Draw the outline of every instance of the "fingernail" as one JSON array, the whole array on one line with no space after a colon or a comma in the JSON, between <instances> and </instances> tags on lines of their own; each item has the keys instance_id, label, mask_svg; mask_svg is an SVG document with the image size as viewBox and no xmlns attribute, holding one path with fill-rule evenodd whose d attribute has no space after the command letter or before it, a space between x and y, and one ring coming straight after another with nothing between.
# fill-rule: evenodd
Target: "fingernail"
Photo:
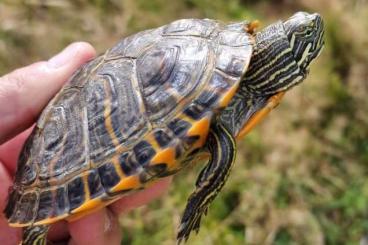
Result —
<instances>
[{"instance_id":1,"label":"fingernail","mask_svg":"<svg viewBox=\"0 0 368 245\"><path fill-rule=\"evenodd\" d=\"M76 56L78 52L80 47L79 43L73 43L68 46L63 50L59 53L50 59L48 61L48 66L52 68L59 68L63 66Z\"/></svg>"}]
</instances>

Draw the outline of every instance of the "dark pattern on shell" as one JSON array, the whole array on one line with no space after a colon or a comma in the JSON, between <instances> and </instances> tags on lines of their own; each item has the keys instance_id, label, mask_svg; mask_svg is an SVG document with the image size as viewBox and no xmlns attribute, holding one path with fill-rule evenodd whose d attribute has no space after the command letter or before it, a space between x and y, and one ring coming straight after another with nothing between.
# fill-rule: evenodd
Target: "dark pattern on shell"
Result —
<instances>
[{"instance_id":1,"label":"dark pattern on shell","mask_svg":"<svg viewBox=\"0 0 368 245\"><path fill-rule=\"evenodd\" d=\"M26 224L34 220L61 216L79 207L91 198L99 198L103 200L111 200L130 190L129 188L120 192L115 192L114 187L126 176L136 175L141 183L160 177L175 173L186 162L184 157L200 150L190 148L200 139L200 135L185 135L192 123L206 117L210 120L220 109L219 102L224 94L233 86L237 86L249 63L254 39L243 30L244 22L226 26L216 21L189 19L176 21L166 26L138 33L122 40L103 55L88 63L75 73L68 84L61 90L44 110L31 137L27 142L21 155L15 184L6 209L6 215L11 223ZM177 168L168 170L168 163L162 162L150 166L150 161L159 151L171 147L175 152L175 158L181 161ZM175 124L182 120L181 125Z\"/></svg>"}]
</instances>

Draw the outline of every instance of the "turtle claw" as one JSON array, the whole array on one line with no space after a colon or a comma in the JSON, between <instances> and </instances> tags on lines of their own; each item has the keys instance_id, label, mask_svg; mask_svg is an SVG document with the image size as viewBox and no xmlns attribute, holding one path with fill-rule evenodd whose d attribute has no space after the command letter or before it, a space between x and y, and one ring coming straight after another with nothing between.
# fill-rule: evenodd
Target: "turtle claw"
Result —
<instances>
[{"instance_id":1,"label":"turtle claw","mask_svg":"<svg viewBox=\"0 0 368 245\"><path fill-rule=\"evenodd\" d=\"M191 229L189 228L188 230L188 225L187 227L188 222L184 223L183 223L180 225L177 237L177 243L175 244L179 245L183 242L186 243L189 238L190 233Z\"/></svg>"}]
</instances>

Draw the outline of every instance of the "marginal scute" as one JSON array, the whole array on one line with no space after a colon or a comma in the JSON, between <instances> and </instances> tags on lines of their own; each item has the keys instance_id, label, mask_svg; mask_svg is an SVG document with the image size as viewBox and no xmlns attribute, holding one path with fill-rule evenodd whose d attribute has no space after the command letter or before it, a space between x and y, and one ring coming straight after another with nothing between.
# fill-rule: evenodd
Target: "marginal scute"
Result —
<instances>
[{"instance_id":1,"label":"marginal scute","mask_svg":"<svg viewBox=\"0 0 368 245\"><path fill-rule=\"evenodd\" d=\"M120 178L117 172L116 171L114 164L111 162L109 162L102 165L98 168L98 172L103 186L106 192L110 193L112 188L117 184L119 183L120 179Z\"/></svg>"},{"instance_id":2,"label":"marginal scute","mask_svg":"<svg viewBox=\"0 0 368 245\"><path fill-rule=\"evenodd\" d=\"M219 99L219 95L218 94L211 91L204 90L198 97L195 101L195 103L205 108L211 109L212 107L216 105L217 100Z\"/></svg>"},{"instance_id":3,"label":"marginal scute","mask_svg":"<svg viewBox=\"0 0 368 245\"><path fill-rule=\"evenodd\" d=\"M8 219L9 223L17 223L16 219L15 218L17 210L17 205L19 202L22 196L21 195L17 189L13 187L10 194L8 198L8 203L5 208L4 211L5 217Z\"/></svg>"},{"instance_id":4,"label":"marginal scute","mask_svg":"<svg viewBox=\"0 0 368 245\"><path fill-rule=\"evenodd\" d=\"M32 184L35 180L37 176L36 170L34 169L34 165L32 164L25 164L23 168L23 176L26 178L23 178L21 182L25 185L30 184Z\"/></svg>"},{"instance_id":5,"label":"marginal scute","mask_svg":"<svg viewBox=\"0 0 368 245\"><path fill-rule=\"evenodd\" d=\"M99 205L100 207L104 204L102 204L102 199L98 198L94 198L96 199L89 199L85 201L82 205L72 211L72 215L70 220L74 220L80 218L78 217L82 217L87 214L94 211L94 210L98 209Z\"/></svg>"},{"instance_id":6,"label":"marginal scute","mask_svg":"<svg viewBox=\"0 0 368 245\"><path fill-rule=\"evenodd\" d=\"M37 214L37 209L34 207L37 207L38 203L38 198L37 194L34 190L33 192L28 192L24 194L23 195L17 205L15 213L13 214L12 221L16 223L24 223L29 222L33 220L35 214Z\"/></svg>"},{"instance_id":7,"label":"marginal scute","mask_svg":"<svg viewBox=\"0 0 368 245\"><path fill-rule=\"evenodd\" d=\"M199 148L203 146L207 137L209 131L210 123L211 113L207 113L207 116L206 116L199 120L193 123L191 128L188 130L186 138L189 139L187 138L195 137L195 140L191 142L191 148L196 149L194 148Z\"/></svg>"},{"instance_id":8,"label":"marginal scute","mask_svg":"<svg viewBox=\"0 0 368 245\"><path fill-rule=\"evenodd\" d=\"M92 170L88 173L87 178L88 187L90 194L90 199L91 199L102 196L105 192L105 191L102 185L97 169L93 169L95 170Z\"/></svg>"},{"instance_id":9,"label":"marginal scute","mask_svg":"<svg viewBox=\"0 0 368 245\"><path fill-rule=\"evenodd\" d=\"M162 164L156 164L151 166L147 166L146 168L146 172L151 176L162 176L162 175L166 170L167 172L168 166L168 165L164 163L160 163Z\"/></svg>"},{"instance_id":10,"label":"marginal scute","mask_svg":"<svg viewBox=\"0 0 368 245\"><path fill-rule=\"evenodd\" d=\"M152 159L151 164L147 167L151 167L155 165L165 164L169 169L173 169L175 166L176 162L175 149L169 147L165 149L164 149L156 154Z\"/></svg>"},{"instance_id":11,"label":"marginal scute","mask_svg":"<svg viewBox=\"0 0 368 245\"><path fill-rule=\"evenodd\" d=\"M198 120L202 117L203 113L209 108L204 108L199 106L199 105L195 103L191 103L186 109L184 109L183 113L190 118L196 120Z\"/></svg>"},{"instance_id":12,"label":"marginal scute","mask_svg":"<svg viewBox=\"0 0 368 245\"><path fill-rule=\"evenodd\" d=\"M84 184L81 176L78 176L68 183L68 198L70 205L70 210L72 210L78 208L86 199L86 194L84 191Z\"/></svg>"},{"instance_id":13,"label":"marginal scute","mask_svg":"<svg viewBox=\"0 0 368 245\"><path fill-rule=\"evenodd\" d=\"M54 210L53 206L57 204L56 203L54 199L53 201L53 192L50 190L44 190L46 191L41 191L39 198L39 203L38 207L37 214L35 221L39 221L47 218L48 217L52 217L54 214Z\"/></svg>"},{"instance_id":14,"label":"marginal scute","mask_svg":"<svg viewBox=\"0 0 368 245\"><path fill-rule=\"evenodd\" d=\"M172 139L165 130L161 129L156 129L158 130L154 130L153 134L156 141L159 145L161 147L167 147L165 146L169 145L172 140Z\"/></svg>"},{"instance_id":15,"label":"marginal scute","mask_svg":"<svg viewBox=\"0 0 368 245\"><path fill-rule=\"evenodd\" d=\"M69 212L70 209L69 204L67 192L65 186L66 185L61 185L56 189L55 194L55 216L59 216Z\"/></svg>"},{"instance_id":16,"label":"marginal scute","mask_svg":"<svg viewBox=\"0 0 368 245\"><path fill-rule=\"evenodd\" d=\"M39 150L41 146L40 141L41 143L41 138L37 137L38 131L37 125L28 138L25 142L23 146L22 151L18 159L17 167L17 171L15 177L15 183L20 183L25 186L30 185L37 179L37 174L36 170L37 168L36 164L38 163L39 159ZM12 193L14 193L14 196L10 195L9 199L9 203L16 202L18 196L20 196L20 191L13 187ZM7 206L6 213L10 212L9 208Z\"/></svg>"},{"instance_id":17,"label":"marginal scute","mask_svg":"<svg viewBox=\"0 0 368 245\"><path fill-rule=\"evenodd\" d=\"M116 185L114 187L112 190L112 192L118 194L116 193L126 192L132 190L141 188L142 184L140 180L139 175L131 175L133 176L129 176L123 179Z\"/></svg>"},{"instance_id":18,"label":"marginal scute","mask_svg":"<svg viewBox=\"0 0 368 245\"><path fill-rule=\"evenodd\" d=\"M185 133L189 128L191 126L189 122L186 121L179 118L175 118L175 119L171 121L168 125L168 128L173 131L174 134L179 137Z\"/></svg>"},{"instance_id":19,"label":"marginal scute","mask_svg":"<svg viewBox=\"0 0 368 245\"><path fill-rule=\"evenodd\" d=\"M123 173L127 176L133 175L136 170L136 167L137 163L133 162L131 156L132 155L128 152L123 152L119 157L119 165Z\"/></svg>"},{"instance_id":20,"label":"marginal scute","mask_svg":"<svg viewBox=\"0 0 368 245\"><path fill-rule=\"evenodd\" d=\"M197 141L201 138L200 135L191 135L193 136L189 136L185 137L183 141L185 142L185 145L187 145L191 146Z\"/></svg>"},{"instance_id":21,"label":"marginal scute","mask_svg":"<svg viewBox=\"0 0 368 245\"><path fill-rule=\"evenodd\" d=\"M156 152L155 151L150 144L146 141L141 141L133 147L133 151L137 160L140 165L144 165L149 162L148 161L152 159Z\"/></svg>"}]
</instances>

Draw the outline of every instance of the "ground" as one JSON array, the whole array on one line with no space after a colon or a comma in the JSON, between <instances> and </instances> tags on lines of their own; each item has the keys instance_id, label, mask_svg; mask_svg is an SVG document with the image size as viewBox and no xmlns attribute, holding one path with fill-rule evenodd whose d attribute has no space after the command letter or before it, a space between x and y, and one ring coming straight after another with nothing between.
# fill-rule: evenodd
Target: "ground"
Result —
<instances>
[{"instance_id":1,"label":"ground","mask_svg":"<svg viewBox=\"0 0 368 245\"><path fill-rule=\"evenodd\" d=\"M188 244L302 244L357 244L368 232L367 208L368 204L368 97L368 32L368 2L364 0L265 0L261 1L239 0L184 0L180 1L160 0L108 0L79 0L75 1L41 0L13 1L2 0L0 4L0 75L20 66L29 64L41 59L46 59L71 42L81 40L91 42L101 54L123 37L138 31L159 26L180 18L213 18L225 21L235 21L245 19L260 19L264 25L289 16L299 10L321 13L326 22L326 46L320 58L312 65L309 77L304 83L288 93L279 107L260 125L239 144L237 161L227 185L211 207L207 217L203 219L201 233L191 237ZM121 224L124 231L124 244L173 244L177 227L188 196L193 189L196 177L202 167L198 165L177 175L168 194L150 205L135 211L121 218Z\"/></svg>"}]
</instances>

